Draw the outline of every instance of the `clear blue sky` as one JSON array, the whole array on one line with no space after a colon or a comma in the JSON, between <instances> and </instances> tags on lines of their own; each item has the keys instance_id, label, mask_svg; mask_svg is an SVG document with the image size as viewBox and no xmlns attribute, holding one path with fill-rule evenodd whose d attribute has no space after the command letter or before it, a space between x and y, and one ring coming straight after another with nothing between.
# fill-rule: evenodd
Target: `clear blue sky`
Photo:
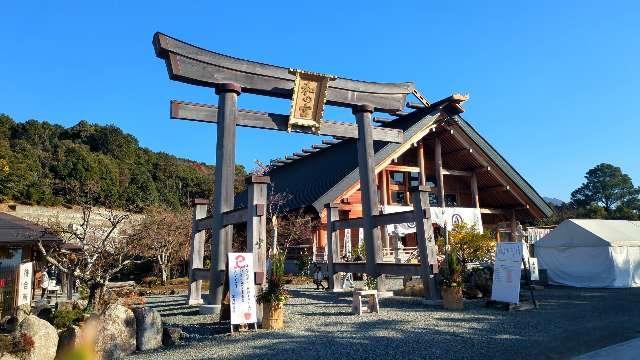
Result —
<instances>
[{"instance_id":1,"label":"clear blue sky","mask_svg":"<svg viewBox=\"0 0 640 360\"><path fill-rule=\"evenodd\" d=\"M214 163L215 128L211 125L169 120L168 100L175 99L216 104L216 97L211 90L169 81L163 63L153 55L152 35L157 30L209 49L239 57L359 79L394 82L413 81L429 99L436 100L457 91L472 95L464 115L542 195L568 199L570 192L582 183L585 170L603 161L618 165L640 185L640 120L634 107L640 103L638 65L640 61L640 1L503 1L499 2L463 1L366 2L320 1L302 8L304 2L238 1L104 1L5 1L0 16L0 110L21 122L33 118L70 126L83 119L102 124L114 123L138 138L142 146L209 163ZM314 136L245 129L238 130L237 161L251 169L256 158L264 161L285 155L320 140ZM244 108L287 112L289 103L243 94L238 103ZM326 117L352 119L350 112L331 110Z\"/></svg>"}]
</instances>

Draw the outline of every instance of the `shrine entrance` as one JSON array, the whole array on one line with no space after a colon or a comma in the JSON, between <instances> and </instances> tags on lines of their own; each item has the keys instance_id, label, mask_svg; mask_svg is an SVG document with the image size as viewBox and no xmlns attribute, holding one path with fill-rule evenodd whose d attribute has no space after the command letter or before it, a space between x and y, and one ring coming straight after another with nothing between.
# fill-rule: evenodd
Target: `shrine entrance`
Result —
<instances>
[{"instance_id":1,"label":"shrine entrance","mask_svg":"<svg viewBox=\"0 0 640 360\"><path fill-rule=\"evenodd\" d=\"M165 61L170 79L189 84L213 88L218 96L217 106L173 100L170 105L171 118L217 124L215 187L212 216L206 217L206 201L195 201L191 250L189 304L201 304L200 281L209 279L209 297L205 304L201 305L201 312L219 313L223 294L223 281L226 270L225 260L231 248L234 223L247 222L247 251L254 253L254 266L257 281L264 278L266 255L265 207L268 178L255 176L248 179L249 205L242 209L234 209L233 186L235 163L236 126L305 133L333 137L338 140L352 138L357 139L357 153L362 202L362 219L338 220L335 204L327 204L328 264L331 288L336 288L338 272L365 272L378 279L379 291L384 289L383 274L422 276L428 299L435 300L439 298L431 267L435 262L434 242L426 186L413 188L413 211L389 214L380 214L374 169L374 141L401 143L405 141L403 130L372 126L372 115L375 111L400 116L405 108L407 95L412 94L421 103L416 106L440 111L442 116L454 116L462 112L461 104L465 99L453 97L430 104L411 82L399 83L378 83L353 80L254 62L231 57L203 49L157 32L152 39L156 55ZM381 226L416 221L420 264L391 264L382 262ZM335 231L346 228L362 228L366 252L366 263L339 262ZM292 105L289 115L238 109L237 102L242 93L291 99ZM325 105L351 108L355 118L355 123L325 120L323 115ZM212 235L211 248L212 260L210 269L203 268L204 229L211 229Z\"/></svg>"}]
</instances>

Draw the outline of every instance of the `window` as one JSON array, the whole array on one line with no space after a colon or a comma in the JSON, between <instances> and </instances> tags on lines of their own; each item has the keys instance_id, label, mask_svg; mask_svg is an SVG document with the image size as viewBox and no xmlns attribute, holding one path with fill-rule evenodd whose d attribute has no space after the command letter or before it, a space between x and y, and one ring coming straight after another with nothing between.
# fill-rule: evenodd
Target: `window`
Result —
<instances>
[{"instance_id":1,"label":"window","mask_svg":"<svg viewBox=\"0 0 640 360\"><path fill-rule=\"evenodd\" d=\"M406 192L402 191L392 191L390 192L391 198L391 202L395 204L407 204L407 201Z\"/></svg>"},{"instance_id":2,"label":"window","mask_svg":"<svg viewBox=\"0 0 640 360\"><path fill-rule=\"evenodd\" d=\"M446 207L456 207L458 204L457 199L457 195L455 194L445 194L445 203Z\"/></svg>"},{"instance_id":3,"label":"window","mask_svg":"<svg viewBox=\"0 0 640 360\"><path fill-rule=\"evenodd\" d=\"M397 185L405 185L405 174L404 172L392 171L394 172L390 172L390 184Z\"/></svg>"},{"instance_id":4,"label":"window","mask_svg":"<svg viewBox=\"0 0 640 360\"><path fill-rule=\"evenodd\" d=\"M420 176L418 172L411 172L410 175L410 186L412 187L419 186L420 184Z\"/></svg>"}]
</instances>

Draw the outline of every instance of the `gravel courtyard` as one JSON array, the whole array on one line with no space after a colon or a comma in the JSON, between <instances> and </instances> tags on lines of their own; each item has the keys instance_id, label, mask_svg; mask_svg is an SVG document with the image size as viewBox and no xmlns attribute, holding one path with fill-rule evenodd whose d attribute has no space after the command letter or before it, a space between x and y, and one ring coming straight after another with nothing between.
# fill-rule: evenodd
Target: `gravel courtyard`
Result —
<instances>
[{"instance_id":1,"label":"gravel courtyard","mask_svg":"<svg viewBox=\"0 0 640 360\"><path fill-rule=\"evenodd\" d=\"M310 285L290 288L292 298L286 307L285 331L244 332L233 336L226 335L229 326L215 323L211 316L198 315L197 309L185 306L185 295L148 298L148 305L156 308L162 313L164 322L181 328L188 336L180 345L158 351L133 354L132 359L260 359L419 359L564 359L606 346L640 336L640 289L579 289L555 287L536 292L540 307L536 310L507 312L484 307L484 301L466 301L464 312L446 311L440 308L424 305L420 299L401 297L380 299L381 313L356 316L350 313L351 298L349 293L338 294L313 290Z\"/></svg>"}]
</instances>

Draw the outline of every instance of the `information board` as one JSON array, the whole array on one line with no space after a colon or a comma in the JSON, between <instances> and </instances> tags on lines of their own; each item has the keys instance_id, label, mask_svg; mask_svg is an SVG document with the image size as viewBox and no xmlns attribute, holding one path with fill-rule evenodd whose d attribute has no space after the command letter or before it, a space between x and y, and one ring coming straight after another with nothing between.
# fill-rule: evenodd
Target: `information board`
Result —
<instances>
[{"instance_id":1,"label":"information board","mask_svg":"<svg viewBox=\"0 0 640 360\"><path fill-rule=\"evenodd\" d=\"M523 248L521 243L517 242L498 242L496 250L496 256L494 268L491 300L516 304L519 302L520 280L521 269L523 254Z\"/></svg>"},{"instance_id":2,"label":"information board","mask_svg":"<svg viewBox=\"0 0 640 360\"><path fill-rule=\"evenodd\" d=\"M31 304L32 294L33 272L33 265L32 261L27 263L23 263L19 265L18 282L18 291L17 306L24 304Z\"/></svg>"},{"instance_id":3,"label":"information board","mask_svg":"<svg viewBox=\"0 0 640 360\"><path fill-rule=\"evenodd\" d=\"M228 253L229 267L229 284L230 306L230 316L231 324L244 324L257 322L257 308L255 287L253 263L253 253Z\"/></svg>"}]
</instances>

